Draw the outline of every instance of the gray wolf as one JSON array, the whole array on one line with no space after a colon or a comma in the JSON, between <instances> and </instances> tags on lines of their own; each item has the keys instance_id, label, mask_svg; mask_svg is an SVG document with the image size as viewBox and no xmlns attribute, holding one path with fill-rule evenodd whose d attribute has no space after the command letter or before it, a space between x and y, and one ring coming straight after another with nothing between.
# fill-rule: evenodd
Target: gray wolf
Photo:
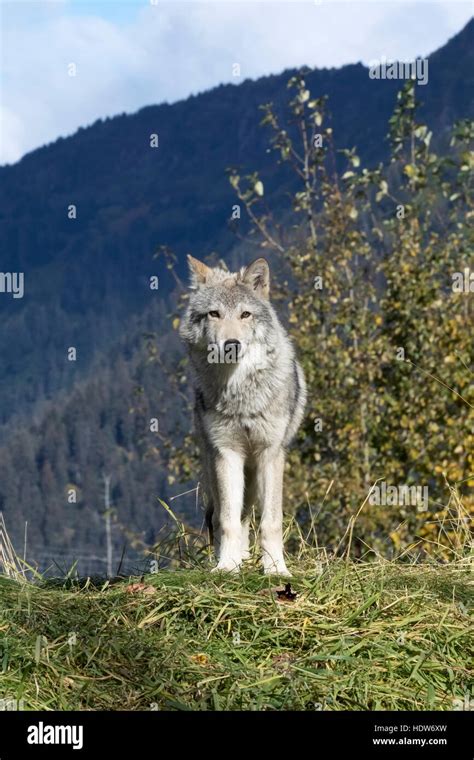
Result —
<instances>
[{"instance_id":1,"label":"gray wolf","mask_svg":"<svg viewBox=\"0 0 474 760\"><path fill-rule=\"evenodd\" d=\"M270 273L267 260L260 258L234 274L220 267L212 268L188 255L191 280L189 302L180 326L180 336L186 345L195 378L195 425L201 448L206 519L217 555L217 571L238 571L243 559L249 558L249 526L252 508L257 507L261 511L260 539L264 572L268 574L289 575L283 555L282 520L282 496L285 453L302 420L306 398L306 388L303 372L295 357L293 346L269 299Z\"/></svg>"}]
</instances>

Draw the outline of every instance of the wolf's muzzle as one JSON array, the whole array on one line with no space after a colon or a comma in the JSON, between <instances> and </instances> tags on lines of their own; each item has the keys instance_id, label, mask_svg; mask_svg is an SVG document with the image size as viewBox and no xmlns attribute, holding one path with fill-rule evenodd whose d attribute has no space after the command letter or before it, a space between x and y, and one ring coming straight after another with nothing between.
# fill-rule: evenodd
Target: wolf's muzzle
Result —
<instances>
[{"instance_id":1,"label":"wolf's muzzle","mask_svg":"<svg viewBox=\"0 0 474 760\"><path fill-rule=\"evenodd\" d=\"M227 350L231 348L231 346L235 346L235 350L240 353L241 345L241 344L239 340L235 339L229 339L225 341L224 345L224 349Z\"/></svg>"}]
</instances>

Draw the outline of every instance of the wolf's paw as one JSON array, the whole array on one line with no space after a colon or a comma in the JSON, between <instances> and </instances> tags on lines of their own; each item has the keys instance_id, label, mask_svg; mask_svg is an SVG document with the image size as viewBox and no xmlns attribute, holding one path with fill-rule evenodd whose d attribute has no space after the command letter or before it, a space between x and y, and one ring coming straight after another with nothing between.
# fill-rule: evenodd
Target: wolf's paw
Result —
<instances>
[{"instance_id":1,"label":"wolf's paw","mask_svg":"<svg viewBox=\"0 0 474 760\"><path fill-rule=\"evenodd\" d=\"M235 561L229 560L221 560L211 571L212 573L223 572L234 573L238 573L240 569L240 564Z\"/></svg>"},{"instance_id":2,"label":"wolf's paw","mask_svg":"<svg viewBox=\"0 0 474 760\"><path fill-rule=\"evenodd\" d=\"M287 568L284 562L275 562L269 563L264 564L264 575L276 575L284 577L291 577L292 574L290 572Z\"/></svg>"}]
</instances>

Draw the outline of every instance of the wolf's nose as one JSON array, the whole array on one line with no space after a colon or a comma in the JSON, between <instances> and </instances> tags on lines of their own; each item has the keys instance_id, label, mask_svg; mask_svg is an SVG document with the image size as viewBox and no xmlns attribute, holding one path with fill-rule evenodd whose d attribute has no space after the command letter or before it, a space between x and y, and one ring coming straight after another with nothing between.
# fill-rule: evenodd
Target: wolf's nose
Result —
<instances>
[{"instance_id":1,"label":"wolf's nose","mask_svg":"<svg viewBox=\"0 0 474 760\"><path fill-rule=\"evenodd\" d=\"M240 341L236 339L229 339L225 341L224 345L224 349L228 349L232 346L236 346L238 350L239 347L240 349Z\"/></svg>"}]
</instances>

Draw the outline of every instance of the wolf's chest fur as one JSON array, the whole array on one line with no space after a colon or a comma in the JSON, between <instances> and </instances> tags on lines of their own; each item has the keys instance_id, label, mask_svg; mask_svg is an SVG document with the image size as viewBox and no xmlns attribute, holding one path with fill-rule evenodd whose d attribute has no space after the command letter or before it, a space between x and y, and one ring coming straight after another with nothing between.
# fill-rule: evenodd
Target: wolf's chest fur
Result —
<instances>
[{"instance_id":1,"label":"wolf's chest fur","mask_svg":"<svg viewBox=\"0 0 474 760\"><path fill-rule=\"evenodd\" d=\"M203 416L203 421L209 441L217 450L238 447L244 454L249 454L276 444L283 442L287 421L282 415L278 417L274 414L261 413L253 416L244 413L235 415L230 417L217 411L208 411Z\"/></svg>"},{"instance_id":2,"label":"wolf's chest fur","mask_svg":"<svg viewBox=\"0 0 474 760\"><path fill-rule=\"evenodd\" d=\"M285 388L284 378L278 371L266 369L250 370L243 366L234 368L233 372L225 382L202 387L197 395L196 412L201 418L209 440L217 449L238 445L241 450L248 453L283 441L288 422L289 407L287 402L288 388L288 377Z\"/></svg>"}]
</instances>

